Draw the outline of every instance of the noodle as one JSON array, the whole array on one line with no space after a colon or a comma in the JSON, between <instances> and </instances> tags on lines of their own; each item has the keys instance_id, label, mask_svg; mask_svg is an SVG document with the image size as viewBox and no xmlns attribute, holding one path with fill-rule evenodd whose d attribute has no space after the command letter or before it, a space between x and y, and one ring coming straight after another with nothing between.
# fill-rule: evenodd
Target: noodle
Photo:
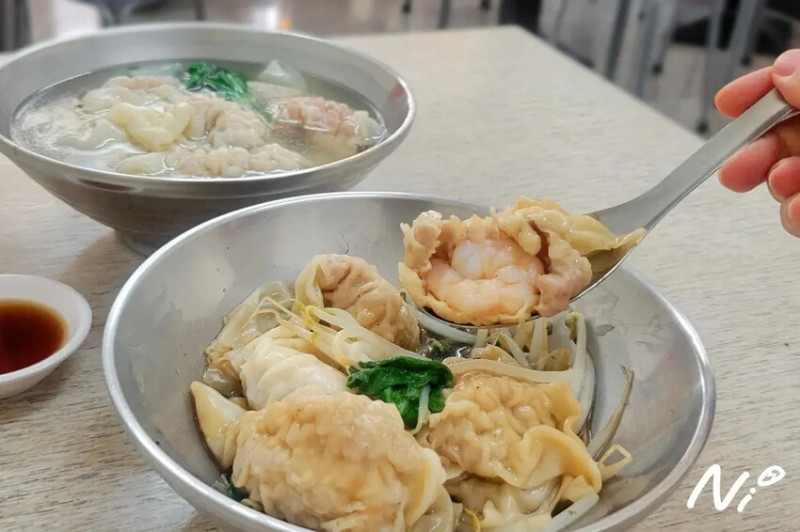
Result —
<instances>
[{"instance_id":1,"label":"noodle","mask_svg":"<svg viewBox=\"0 0 800 532\"><path fill-rule=\"evenodd\" d=\"M420 396L419 407L418 411L417 424L415 428L411 430L411 434L415 434L419 432L428 420L430 413L428 406L429 404L430 386L426 386L423 390Z\"/></svg>"},{"instance_id":2,"label":"noodle","mask_svg":"<svg viewBox=\"0 0 800 532\"><path fill-rule=\"evenodd\" d=\"M500 343L514 358L523 367L527 364L527 360L519 345L505 332L499 332L497 336Z\"/></svg>"},{"instance_id":3,"label":"noodle","mask_svg":"<svg viewBox=\"0 0 800 532\"><path fill-rule=\"evenodd\" d=\"M608 449L598 461L603 481L605 481L617 475L619 471L628 465L633 461L632 455L620 445L613 445ZM607 464L608 460L616 453L622 454L622 458L613 464Z\"/></svg>"}]
</instances>

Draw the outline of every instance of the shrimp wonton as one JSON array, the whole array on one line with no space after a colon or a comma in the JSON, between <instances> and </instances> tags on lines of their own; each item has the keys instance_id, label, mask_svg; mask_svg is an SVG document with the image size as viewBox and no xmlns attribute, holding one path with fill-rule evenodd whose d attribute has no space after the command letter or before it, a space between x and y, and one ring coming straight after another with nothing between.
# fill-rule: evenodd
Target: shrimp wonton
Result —
<instances>
[{"instance_id":1,"label":"shrimp wonton","mask_svg":"<svg viewBox=\"0 0 800 532\"><path fill-rule=\"evenodd\" d=\"M431 309L441 317L455 323L478 325L511 324L525 321L535 313L544 316L552 316L566 309L568 302L588 285L592 277L592 268L587 256L593 253L635 244L641 236L641 231L617 238L597 221L585 215L570 215L553 202L521 198L515 205L498 213L493 209L490 216L485 218L474 216L463 221L453 215L446 219L436 211L423 212L409 225L403 224L405 255L399 266L399 281L417 305Z\"/></svg>"}]
</instances>

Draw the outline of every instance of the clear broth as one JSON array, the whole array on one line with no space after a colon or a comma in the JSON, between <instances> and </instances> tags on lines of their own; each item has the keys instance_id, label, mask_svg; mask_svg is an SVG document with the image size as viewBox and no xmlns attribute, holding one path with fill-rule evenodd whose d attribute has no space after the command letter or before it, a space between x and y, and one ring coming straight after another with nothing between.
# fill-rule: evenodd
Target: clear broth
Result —
<instances>
[{"instance_id":1,"label":"clear broth","mask_svg":"<svg viewBox=\"0 0 800 532\"><path fill-rule=\"evenodd\" d=\"M111 78L119 76L160 76L181 79L190 63L205 61L221 67L243 72L249 81L254 81L267 63L261 64L234 61L193 59L186 60L143 62L116 66L73 77L40 90L28 97L14 112L10 126L11 137L14 142L45 156L79 166L106 171L115 171L113 165L123 157L143 152L129 143L111 142L97 149L87 150L52 145L48 141L58 127L50 121L28 129L22 127L25 118L34 112L68 98L81 98L89 91L100 87ZM354 91L334 82L301 71L307 89L301 96L316 96L346 104L354 110L365 110L385 131L385 121L376 108L365 98ZM277 143L306 157L312 164L311 168L333 161L317 157L304 141L288 136L277 138ZM263 172L245 172L243 176L263 175ZM180 176L183 174L167 172L166 176Z\"/></svg>"}]
</instances>

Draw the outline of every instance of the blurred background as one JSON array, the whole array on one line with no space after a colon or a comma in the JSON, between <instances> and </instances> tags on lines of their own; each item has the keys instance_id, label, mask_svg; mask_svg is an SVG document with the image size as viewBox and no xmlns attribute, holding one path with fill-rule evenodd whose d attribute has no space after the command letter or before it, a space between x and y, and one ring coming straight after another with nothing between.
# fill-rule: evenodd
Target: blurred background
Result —
<instances>
[{"instance_id":1,"label":"blurred background","mask_svg":"<svg viewBox=\"0 0 800 532\"><path fill-rule=\"evenodd\" d=\"M104 26L178 20L202 20L236 22L266 29L294 30L324 36L436 30L449 31L465 28L513 24L520 25L691 130L709 135L726 123L713 109L713 95L721 86L738 75L770 64L783 50L800 46L800 1L796 0L1 0L0 35L5 53L49 38L96 30Z\"/></svg>"}]
</instances>

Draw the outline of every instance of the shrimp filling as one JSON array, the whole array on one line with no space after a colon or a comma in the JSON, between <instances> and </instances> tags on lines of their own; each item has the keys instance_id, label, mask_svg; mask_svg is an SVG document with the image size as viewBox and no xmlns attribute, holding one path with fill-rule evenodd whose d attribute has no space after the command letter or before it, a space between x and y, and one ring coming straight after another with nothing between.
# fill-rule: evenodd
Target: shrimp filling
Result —
<instances>
[{"instance_id":1,"label":"shrimp filling","mask_svg":"<svg viewBox=\"0 0 800 532\"><path fill-rule=\"evenodd\" d=\"M544 272L543 265L537 257L529 255L514 241L508 238L479 241L465 240L455 247L449 260L435 257L431 261L431 269L425 278L425 286L438 300L446 302L454 309L469 315L515 314L529 305L536 295L536 278Z\"/></svg>"}]
</instances>

